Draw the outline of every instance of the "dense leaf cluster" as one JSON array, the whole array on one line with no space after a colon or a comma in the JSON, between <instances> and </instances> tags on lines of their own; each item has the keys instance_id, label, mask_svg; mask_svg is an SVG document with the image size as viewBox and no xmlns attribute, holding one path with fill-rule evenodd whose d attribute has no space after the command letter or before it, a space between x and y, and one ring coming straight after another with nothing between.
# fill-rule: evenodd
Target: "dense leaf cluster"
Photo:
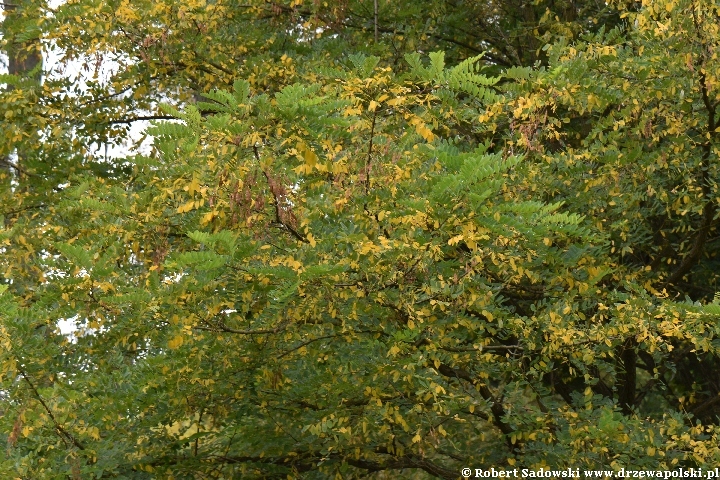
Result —
<instances>
[{"instance_id":1,"label":"dense leaf cluster","mask_svg":"<svg viewBox=\"0 0 720 480\"><path fill-rule=\"evenodd\" d=\"M53 9L38 1L6 6L2 43L11 66L0 96L0 444L0 475L4 478L460 478L461 468L713 469L720 461L720 304L716 295L718 235L719 7L706 0L662 0L638 3L555 2L437 1L427 2L209 1L68 1ZM121 157L105 155L97 146L124 142L131 124L155 119L146 132L151 150L132 143ZM84 65L79 74L50 72L37 55L50 48Z\"/></svg>"}]
</instances>

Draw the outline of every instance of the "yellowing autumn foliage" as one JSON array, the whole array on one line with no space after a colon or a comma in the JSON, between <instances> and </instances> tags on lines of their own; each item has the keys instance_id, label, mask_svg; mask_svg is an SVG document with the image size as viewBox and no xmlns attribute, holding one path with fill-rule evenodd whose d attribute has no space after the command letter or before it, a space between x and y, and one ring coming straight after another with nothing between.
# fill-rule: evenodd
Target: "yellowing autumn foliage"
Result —
<instances>
[{"instance_id":1,"label":"yellowing autumn foliage","mask_svg":"<svg viewBox=\"0 0 720 480\"><path fill-rule=\"evenodd\" d=\"M0 76L0 215L0 425L2 478L220 478L461 478L462 467L633 470L712 469L719 463L720 307L717 291L718 209L718 6L704 0L642 2L535 2L519 17L521 2L378 2L377 12L362 1L139 2L70 0L54 8L39 2L20 2L9 11L1 32L13 73ZM23 59L52 46L66 58L83 62L84 81L65 74L39 76ZM138 121L148 121L149 150L131 142L123 154L107 155L98 145L120 143Z\"/></svg>"}]
</instances>

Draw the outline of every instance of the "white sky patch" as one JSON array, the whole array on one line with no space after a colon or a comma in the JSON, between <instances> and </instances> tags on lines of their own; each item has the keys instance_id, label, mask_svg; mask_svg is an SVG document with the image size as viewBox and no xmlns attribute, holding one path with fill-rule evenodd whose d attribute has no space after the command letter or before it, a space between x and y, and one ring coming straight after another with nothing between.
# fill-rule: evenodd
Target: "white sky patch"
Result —
<instances>
[{"instance_id":1,"label":"white sky patch","mask_svg":"<svg viewBox=\"0 0 720 480\"><path fill-rule=\"evenodd\" d=\"M86 85L90 81L99 81L106 84L118 71L120 63L107 56L103 57L84 56L71 60L64 59L63 52L51 45L46 45L44 55L44 67L45 75L49 78L69 78L78 86L78 90L83 93L87 91ZM135 144L142 138L145 131L150 125L149 121L142 120L134 122L130 125L128 139L122 142L113 141L99 144L94 153L107 159L127 157L130 153L150 154L153 139L145 138L139 145ZM133 91L129 90L123 96L131 96ZM141 115L150 112L137 112ZM117 99L124 98L120 94Z\"/></svg>"},{"instance_id":2,"label":"white sky patch","mask_svg":"<svg viewBox=\"0 0 720 480\"><path fill-rule=\"evenodd\" d=\"M120 63L107 55L103 56L84 56L70 60L66 59L64 53L52 42L44 42L43 49L43 77L51 79L66 78L71 80L78 88L79 92L87 92L87 81L99 81L106 84L118 70ZM106 160L125 157L131 154L149 154L152 149L152 138L145 138L140 144L136 145L150 125L149 121L142 120L134 122L130 125L128 138L121 142L117 140L106 143L96 143L95 155L106 159ZM8 57L0 51L0 74L8 74ZM51 10L55 10L65 2L64 0L49 0L48 5ZM138 112L139 116L150 112ZM131 95L133 91L129 91L126 95ZM5 17L1 14L0 21ZM123 60L130 61L129 57ZM71 96L72 92L66 92Z\"/></svg>"},{"instance_id":3,"label":"white sky patch","mask_svg":"<svg viewBox=\"0 0 720 480\"><path fill-rule=\"evenodd\" d=\"M61 319L57 321L57 326L59 330L62 335L67 336L71 338L74 337L74 333L77 329L76 322L78 316L68 319Z\"/></svg>"}]
</instances>

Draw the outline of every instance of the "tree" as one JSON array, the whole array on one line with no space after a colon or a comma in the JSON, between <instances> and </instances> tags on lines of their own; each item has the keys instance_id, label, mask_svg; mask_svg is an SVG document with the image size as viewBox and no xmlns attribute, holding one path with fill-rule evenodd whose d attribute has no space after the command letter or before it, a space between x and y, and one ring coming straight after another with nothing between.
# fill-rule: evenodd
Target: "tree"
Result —
<instances>
[{"instance_id":1,"label":"tree","mask_svg":"<svg viewBox=\"0 0 720 480\"><path fill-rule=\"evenodd\" d=\"M381 2L363 18L368 3L262 3L239 6L216 2L69 2L42 17L43 34L71 57L115 55L114 73L107 82L99 77L70 99L74 79L61 78L1 95L35 95L36 102L3 103L4 122L20 133L2 145L8 152L34 131L36 145L18 172L5 175L0 200L4 216L0 313L1 430L7 446L0 470L7 478L355 478L387 471L400 478L459 478L462 468L712 469L719 459L717 421L718 315L715 293L716 192L717 12L711 2L667 0L638 7L615 4L584 26L570 10L549 28L536 17L517 20L513 9L480 35L509 34L527 54L501 62L503 43L478 40L489 56L470 56L457 28L463 7L495 12L495 2L428 2L432 28L420 23L416 9L399 15ZM153 153L106 160L92 155L91 143L124 136L123 126L147 117L159 120L148 132L154 139ZM453 31L450 52L416 53L417 41L435 45ZM79 330L61 336L56 322L71 319ZM190 35L205 39L204 47L190 48ZM538 33L519 35L530 23Z\"/></svg>"},{"instance_id":2,"label":"tree","mask_svg":"<svg viewBox=\"0 0 720 480\"><path fill-rule=\"evenodd\" d=\"M6 80L10 89L21 84L25 88L7 96L6 101L10 104L5 113L5 119L13 121L13 127L9 127L6 131L11 140L5 148L0 150L0 168L6 171L13 170L22 171L22 163L27 154L21 147L18 151L17 137L20 130L17 119L13 119L14 114L21 112L27 107L28 101L32 101L32 92L37 85L42 69L42 56L36 30L33 25L28 25L33 16L36 6L31 4L18 4L5 2L0 5L6 13L0 31L4 40L5 46L4 52L7 56L7 66L8 74ZM17 157L17 162L10 158L13 154ZM22 77L26 77L25 82L20 81ZM34 131L30 127L24 131ZM34 134L32 140L38 139Z\"/></svg>"}]
</instances>

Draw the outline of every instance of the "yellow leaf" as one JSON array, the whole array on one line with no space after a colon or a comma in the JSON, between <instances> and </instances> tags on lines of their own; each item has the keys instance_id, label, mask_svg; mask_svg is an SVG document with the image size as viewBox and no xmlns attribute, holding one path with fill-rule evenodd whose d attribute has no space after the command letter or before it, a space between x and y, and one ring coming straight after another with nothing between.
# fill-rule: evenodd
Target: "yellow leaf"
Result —
<instances>
[{"instance_id":1,"label":"yellow leaf","mask_svg":"<svg viewBox=\"0 0 720 480\"><path fill-rule=\"evenodd\" d=\"M305 148L303 153L303 157L308 167L313 168L317 163L318 157L310 148L306 147Z\"/></svg>"},{"instance_id":2,"label":"yellow leaf","mask_svg":"<svg viewBox=\"0 0 720 480\"><path fill-rule=\"evenodd\" d=\"M418 443L420 442L422 438L418 432L412 439L412 443Z\"/></svg>"},{"instance_id":3,"label":"yellow leaf","mask_svg":"<svg viewBox=\"0 0 720 480\"><path fill-rule=\"evenodd\" d=\"M194 209L195 207L195 202L191 200L182 205L177 209L177 213L185 213L190 211Z\"/></svg>"},{"instance_id":4,"label":"yellow leaf","mask_svg":"<svg viewBox=\"0 0 720 480\"><path fill-rule=\"evenodd\" d=\"M426 141L430 142L434 140L434 135L432 132L424 123L420 122L415 126L417 133L421 135Z\"/></svg>"},{"instance_id":5,"label":"yellow leaf","mask_svg":"<svg viewBox=\"0 0 720 480\"><path fill-rule=\"evenodd\" d=\"M195 193L200 191L200 185L197 179L198 178L193 178L191 182L183 188L186 192L187 190L189 194L192 195Z\"/></svg>"},{"instance_id":6,"label":"yellow leaf","mask_svg":"<svg viewBox=\"0 0 720 480\"><path fill-rule=\"evenodd\" d=\"M461 241L463 240L464 236L461 234L460 234L453 237L448 240L448 245L452 245L450 246L457 244Z\"/></svg>"},{"instance_id":7,"label":"yellow leaf","mask_svg":"<svg viewBox=\"0 0 720 480\"><path fill-rule=\"evenodd\" d=\"M373 100L374 101L370 101L368 108L368 111L374 112L376 109L378 105L378 103L377 102Z\"/></svg>"},{"instance_id":8,"label":"yellow leaf","mask_svg":"<svg viewBox=\"0 0 720 480\"><path fill-rule=\"evenodd\" d=\"M215 212L211 211L212 212L208 212L202 217L201 222L201 224L204 225L209 223L212 221L216 214Z\"/></svg>"},{"instance_id":9,"label":"yellow leaf","mask_svg":"<svg viewBox=\"0 0 720 480\"><path fill-rule=\"evenodd\" d=\"M168 341L168 347L171 349L176 349L180 347L183 343L184 339L182 335L177 335L172 339Z\"/></svg>"},{"instance_id":10,"label":"yellow leaf","mask_svg":"<svg viewBox=\"0 0 720 480\"><path fill-rule=\"evenodd\" d=\"M181 427L181 423L179 422L174 422L174 423L168 426L166 426L166 430L168 434L173 435L177 435L179 432Z\"/></svg>"},{"instance_id":11,"label":"yellow leaf","mask_svg":"<svg viewBox=\"0 0 720 480\"><path fill-rule=\"evenodd\" d=\"M92 438L96 440L100 440L101 438L99 434L99 429L96 427L89 427L87 431L88 435Z\"/></svg>"},{"instance_id":12,"label":"yellow leaf","mask_svg":"<svg viewBox=\"0 0 720 480\"><path fill-rule=\"evenodd\" d=\"M116 11L115 14L121 21L129 23L140 19L138 13L131 6L129 0L124 0Z\"/></svg>"}]
</instances>

